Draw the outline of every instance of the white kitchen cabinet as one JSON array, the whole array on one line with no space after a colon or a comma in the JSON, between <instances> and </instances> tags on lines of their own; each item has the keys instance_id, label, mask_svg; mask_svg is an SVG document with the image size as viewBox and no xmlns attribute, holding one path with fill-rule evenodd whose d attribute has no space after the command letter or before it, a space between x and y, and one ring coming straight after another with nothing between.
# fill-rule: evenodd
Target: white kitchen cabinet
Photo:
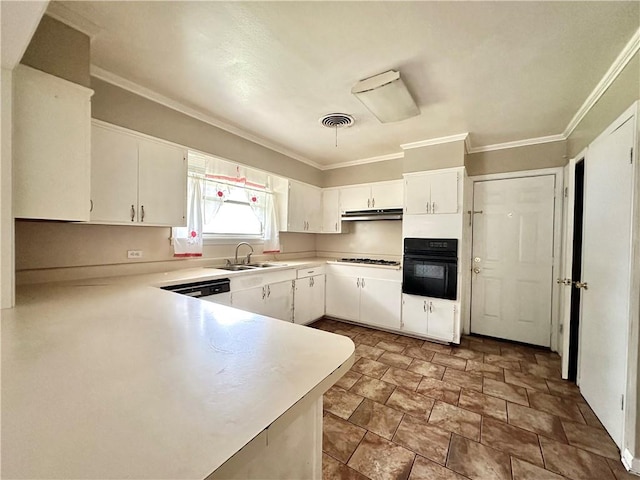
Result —
<instances>
[{"instance_id":1,"label":"white kitchen cabinet","mask_svg":"<svg viewBox=\"0 0 640 480\"><path fill-rule=\"evenodd\" d=\"M281 208L280 221L281 219L281 231L291 232L312 233L319 233L321 230L322 214L321 195L321 189L317 187L299 182L288 180L288 184L286 188L286 198L279 200L285 204ZM283 192L279 192L281 196Z\"/></svg>"},{"instance_id":2,"label":"white kitchen cabinet","mask_svg":"<svg viewBox=\"0 0 640 480\"><path fill-rule=\"evenodd\" d=\"M404 191L405 197L405 213L409 215L414 214L433 214L458 213L458 205L459 171L448 171L444 172L425 172L414 174L405 174L405 186Z\"/></svg>"},{"instance_id":3,"label":"white kitchen cabinet","mask_svg":"<svg viewBox=\"0 0 640 480\"><path fill-rule=\"evenodd\" d=\"M268 316L286 321L293 322L293 283L296 273L292 270L284 270L276 272L262 273L232 277L230 282L231 296L231 306L257 314Z\"/></svg>"},{"instance_id":4,"label":"white kitchen cabinet","mask_svg":"<svg viewBox=\"0 0 640 480\"><path fill-rule=\"evenodd\" d=\"M92 145L91 201L92 205L90 221L98 223L165 225L163 226L184 226L186 222L186 189L187 171L186 150L180 147L157 141L126 131L94 123L92 129L93 140Z\"/></svg>"},{"instance_id":5,"label":"white kitchen cabinet","mask_svg":"<svg viewBox=\"0 0 640 480\"><path fill-rule=\"evenodd\" d=\"M90 207L90 136L91 106L90 101L93 91L87 88L23 65L17 65L14 72L13 119L13 204L15 217L20 218L79 221L89 221Z\"/></svg>"},{"instance_id":6,"label":"white kitchen cabinet","mask_svg":"<svg viewBox=\"0 0 640 480\"><path fill-rule=\"evenodd\" d=\"M457 324L458 320L459 302L419 296L402 294L402 321L401 326L404 331L448 342L459 342L459 336L455 333L458 331Z\"/></svg>"},{"instance_id":7,"label":"white kitchen cabinet","mask_svg":"<svg viewBox=\"0 0 640 480\"><path fill-rule=\"evenodd\" d=\"M231 297L231 306L243 310L253 313L262 315L266 315L267 308L265 302L266 293L265 286L261 286L235 292L232 292Z\"/></svg>"},{"instance_id":8,"label":"white kitchen cabinet","mask_svg":"<svg viewBox=\"0 0 640 480\"><path fill-rule=\"evenodd\" d=\"M327 267L326 286L326 315L358 322L369 325L398 330L400 329L401 302L401 270L383 269L374 267L330 265Z\"/></svg>"},{"instance_id":9,"label":"white kitchen cabinet","mask_svg":"<svg viewBox=\"0 0 640 480\"><path fill-rule=\"evenodd\" d=\"M264 315L290 322L293 322L293 317L294 285L292 281L285 281L266 285L265 287L265 311Z\"/></svg>"},{"instance_id":10,"label":"white kitchen cabinet","mask_svg":"<svg viewBox=\"0 0 640 480\"><path fill-rule=\"evenodd\" d=\"M403 183L400 179L396 181L378 182L370 184L346 187L340 188L340 208L341 212L372 209L395 208L401 208L403 203Z\"/></svg>"},{"instance_id":11,"label":"white kitchen cabinet","mask_svg":"<svg viewBox=\"0 0 640 480\"><path fill-rule=\"evenodd\" d=\"M340 189L322 189L322 220L321 233L342 233L342 225L340 207Z\"/></svg>"},{"instance_id":12,"label":"white kitchen cabinet","mask_svg":"<svg viewBox=\"0 0 640 480\"><path fill-rule=\"evenodd\" d=\"M325 274L306 277L295 279L294 304L294 323L305 325L323 316L325 311Z\"/></svg>"}]
</instances>

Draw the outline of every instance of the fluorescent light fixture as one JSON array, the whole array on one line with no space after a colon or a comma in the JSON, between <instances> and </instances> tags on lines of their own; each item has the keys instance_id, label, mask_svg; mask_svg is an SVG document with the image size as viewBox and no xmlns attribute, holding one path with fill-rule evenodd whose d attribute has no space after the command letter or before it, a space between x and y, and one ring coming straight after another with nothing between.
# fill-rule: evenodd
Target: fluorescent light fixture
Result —
<instances>
[{"instance_id":1,"label":"fluorescent light fixture","mask_svg":"<svg viewBox=\"0 0 640 480\"><path fill-rule=\"evenodd\" d=\"M352 88L351 93L355 95L382 123L388 123L406 119L420 114L420 110L400 77L400 73L392 70L366 79L359 82Z\"/></svg>"}]
</instances>

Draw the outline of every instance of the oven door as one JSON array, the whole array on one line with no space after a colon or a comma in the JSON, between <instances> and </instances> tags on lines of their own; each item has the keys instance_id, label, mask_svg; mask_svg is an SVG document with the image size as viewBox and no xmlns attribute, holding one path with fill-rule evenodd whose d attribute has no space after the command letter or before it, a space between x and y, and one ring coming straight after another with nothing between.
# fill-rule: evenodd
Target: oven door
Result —
<instances>
[{"instance_id":1,"label":"oven door","mask_svg":"<svg viewBox=\"0 0 640 480\"><path fill-rule=\"evenodd\" d=\"M402 289L403 293L445 299L455 300L457 295L457 259L448 259L440 257L433 257L414 255L405 255L403 265L403 280Z\"/></svg>"}]
</instances>

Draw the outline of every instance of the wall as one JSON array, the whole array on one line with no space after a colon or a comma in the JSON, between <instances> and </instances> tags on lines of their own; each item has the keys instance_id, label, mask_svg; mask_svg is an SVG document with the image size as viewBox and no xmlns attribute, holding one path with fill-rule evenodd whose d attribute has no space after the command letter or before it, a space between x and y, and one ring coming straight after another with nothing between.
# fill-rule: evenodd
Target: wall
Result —
<instances>
[{"instance_id":1,"label":"wall","mask_svg":"<svg viewBox=\"0 0 640 480\"><path fill-rule=\"evenodd\" d=\"M316 236L316 247L318 255L335 258L360 256L365 257L391 259L400 259L402 252L402 221L366 221L364 222L349 222L349 232L337 235L327 234Z\"/></svg>"},{"instance_id":2,"label":"wall","mask_svg":"<svg viewBox=\"0 0 640 480\"><path fill-rule=\"evenodd\" d=\"M322 187L330 187L391 180L402 179L403 168L402 158L352 166L333 169L323 171Z\"/></svg>"},{"instance_id":3,"label":"wall","mask_svg":"<svg viewBox=\"0 0 640 480\"><path fill-rule=\"evenodd\" d=\"M403 162L403 173L416 172L441 169L445 168L460 167L464 165L465 146L463 141L455 141L446 143L405 150Z\"/></svg>"},{"instance_id":4,"label":"wall","mask_svg":"<svg viewBox=\"0 0 640 480\"><path fill-rule=\"evenodd\" d=\"M465 160L465 166L469 176L539 169L564 166L567 162L565 141L531 145L513 148L468 154Z\"/></svg>"},{"instance_id":5,"label":"wall","mask_svg":"<svg viewBox=\"0 0 640 480\"><path fill-rule=\"evenodd\" d=\"M0 81L1 95L1 118L0 122L1 134L0 173L0 297L0 308L11 308L14 304L14 227L12 209L12 76L12 70L2 68Z\"/></svg>"}]
</instances>

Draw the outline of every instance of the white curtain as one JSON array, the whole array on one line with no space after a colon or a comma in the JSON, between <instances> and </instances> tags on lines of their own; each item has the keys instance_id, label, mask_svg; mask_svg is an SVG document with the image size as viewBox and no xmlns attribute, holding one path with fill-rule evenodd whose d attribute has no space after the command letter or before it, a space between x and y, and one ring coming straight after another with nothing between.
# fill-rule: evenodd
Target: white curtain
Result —
<instances>
[{"instance_id":1,"label":"white curtain","mask_svg":"<svg viewBox=\"0 0 640 480\"><path fill-rule=\"evenodd\" d=\"M263 253L280 253L280 244L278 220L275 205L275 194L265 194L265 220Z\"/></svg>"},{"instance_id":2,"label":"white curtain","mask_svg":"<svg viewBox=\"0 0 640 480\"><path fill-rule=\"evenodd\" d=\"M203 246L203 205L202 180L194 177L188 177L187 227L173 228L174 254L175 257L201 257Z\"/></svg>"}]
</instances>

